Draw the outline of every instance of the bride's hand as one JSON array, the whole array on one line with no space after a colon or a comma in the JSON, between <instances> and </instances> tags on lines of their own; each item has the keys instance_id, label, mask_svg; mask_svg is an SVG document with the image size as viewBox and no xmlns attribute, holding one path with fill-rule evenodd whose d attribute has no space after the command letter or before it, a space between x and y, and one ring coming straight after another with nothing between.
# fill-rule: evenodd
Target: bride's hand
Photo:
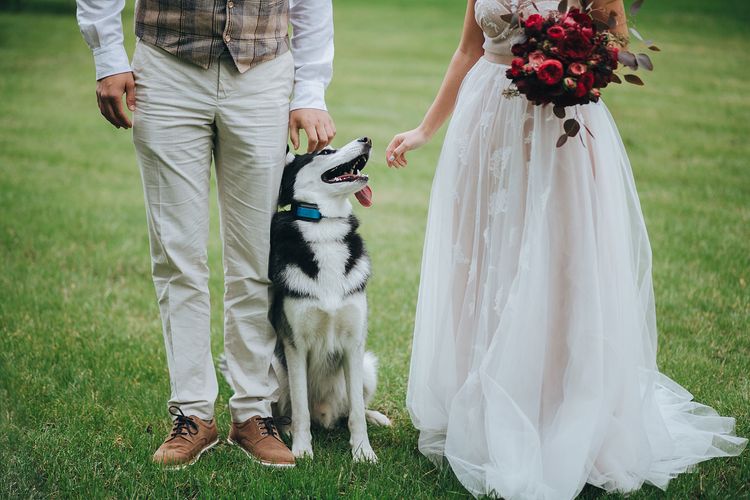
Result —
<instances>
[{"instance_id":1,"label":"bride's hand","mask_svg":"<svg viewBox=\"0 0 750 500\"><path fill-rule=\"evenodd\" d=\"M387 147L385 152L387 165L390 167L394 167L398 168L405 167L408 163L405 156L405 152L422 147L430 138L421 130L418 128L405 132L401 133L395 136Z\"/></svg>"}]
</instances>

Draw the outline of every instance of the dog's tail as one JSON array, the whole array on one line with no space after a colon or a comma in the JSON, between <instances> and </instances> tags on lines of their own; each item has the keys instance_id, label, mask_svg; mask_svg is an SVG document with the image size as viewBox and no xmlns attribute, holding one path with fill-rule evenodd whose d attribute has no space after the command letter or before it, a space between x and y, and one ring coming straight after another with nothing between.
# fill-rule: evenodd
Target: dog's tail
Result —
<instances>
[{"instance_id":1,"label":"dog's tail","mask_svg":"<svg viewBox=\"0 0 750 500\"><path fill-rule=\"evenodd\" d=\"M370 402L377 389L377 377L378 359L372 352L368 351L364 354L363 366L364 398L366 407Z\"/></svg>"},{"instance_id":2,"label":"dog's tail","mask_svg":"<svg viewBox=\"0 0 750 500\"><path fill-rule=\"evenodd\" d=\"M381 412L374 410L368 408L377 387L377 378L378 358L371 352L367 351L364 356L363 365L364 398L366 408L365 412L366 420L371 424L378 426L390 426L391 422L389 418Z\"/></svg>"}]
</instances>

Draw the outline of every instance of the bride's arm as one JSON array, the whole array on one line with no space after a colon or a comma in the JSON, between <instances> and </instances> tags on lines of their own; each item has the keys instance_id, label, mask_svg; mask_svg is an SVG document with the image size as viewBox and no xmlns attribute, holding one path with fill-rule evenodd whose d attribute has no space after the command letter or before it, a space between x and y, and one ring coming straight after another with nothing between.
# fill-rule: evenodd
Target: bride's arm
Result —
<instances>
[{"instance_id":1,"label":"bride's arm","mask_svg":"<svg viewBox=\"0 0 750 500\"><path fill-rule=\"evenodd\" d=\"M404 167L407 163L405 152L418 148L428 142L449 116L454 108L460 86L467 73L483 54L482 44L484 40L482 31L475 21L474 8L474 0L468 0L461 40L457 49L453 56L441 86L436 97L419 126L415 129L396 135L386 149L386 160L389 167Z\"/></svg>"},{"instance_id":2,"label":"bride's arm","mask_svg":"<svg viewBox=\"0 0 750 500\"><path fill-rule=\"evenodd\" d=\"M591 13L594 18L607 24L611 12L615 14L616 25L610 31L618 37L623 46L626 46L629 33L627 23L627 19L623 0L593 0L592 9Z\"/></svg>"}]
</instances>

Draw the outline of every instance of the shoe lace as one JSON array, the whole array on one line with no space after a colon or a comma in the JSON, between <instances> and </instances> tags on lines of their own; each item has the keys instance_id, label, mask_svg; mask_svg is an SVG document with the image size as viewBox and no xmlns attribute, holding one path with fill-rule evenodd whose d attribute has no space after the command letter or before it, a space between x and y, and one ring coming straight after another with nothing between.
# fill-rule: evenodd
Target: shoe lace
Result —
<instances>
[{"instance_id":1,"label":"shoe lace","mask_svg":"<svg viewBox=\"0 0 750 500\"><path fill-rule=\"evenodd\" d=\"M196 435L199 431L197 424L184 414L180 408L176 406L169 406L169 413L175 417L172 432L168 441L170 441L180 436L189 436Z\"/></svg>"},{"instance_id":2,"label":"shoe lace","mask_svg":"<svg viewBox=\"0 0 750 500\"><path fill-rule=\"evenodd\" d=\"M272 417L261 417L258 424L261 430L262 435L268 435L281 439L276 428L277 425L287 425L291 424L291 418L284 416L276 418Z\"/></svg>"}]
</instances>

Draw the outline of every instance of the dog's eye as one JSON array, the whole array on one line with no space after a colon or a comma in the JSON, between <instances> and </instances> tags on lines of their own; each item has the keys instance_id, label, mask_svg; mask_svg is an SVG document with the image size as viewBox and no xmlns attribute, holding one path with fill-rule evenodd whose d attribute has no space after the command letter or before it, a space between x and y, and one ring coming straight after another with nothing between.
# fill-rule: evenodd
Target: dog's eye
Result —
<instances>
[{"instance_id":1,"label":"dog's eye","mask_svg":"<svg viewBox=\"0 0 750 500\"><path fill-rule=\"evenodd\" d=\"M332 154L336 152L336 150L332 149L324 149L319 152L318 151L318 155L327 155Z\"/></svg>"}]
</instances>

